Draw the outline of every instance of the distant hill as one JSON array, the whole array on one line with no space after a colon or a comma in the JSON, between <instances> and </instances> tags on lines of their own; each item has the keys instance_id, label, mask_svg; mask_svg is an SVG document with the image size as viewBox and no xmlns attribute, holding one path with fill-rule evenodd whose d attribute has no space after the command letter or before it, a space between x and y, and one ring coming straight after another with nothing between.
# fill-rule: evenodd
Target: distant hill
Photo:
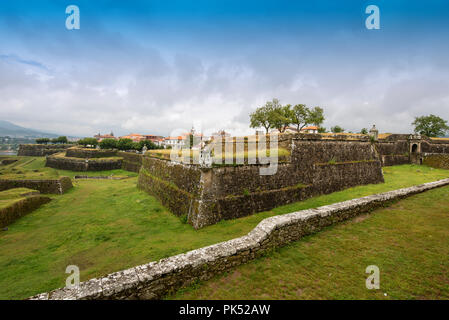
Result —
<instances>
[{"instance_id":1,"label":"distant hill","mask_svg":"<svg viewBox=\"0 0 449 320\"><path fill-rule=\"evenodd\" d=\"M8 121L0 120L0 136L8 136L16 138L31 138L46 137L51 138L58 137L58 135L56 134L47 133L32 129L25 128L14 124Z\"/></svg>"}]
</instances>

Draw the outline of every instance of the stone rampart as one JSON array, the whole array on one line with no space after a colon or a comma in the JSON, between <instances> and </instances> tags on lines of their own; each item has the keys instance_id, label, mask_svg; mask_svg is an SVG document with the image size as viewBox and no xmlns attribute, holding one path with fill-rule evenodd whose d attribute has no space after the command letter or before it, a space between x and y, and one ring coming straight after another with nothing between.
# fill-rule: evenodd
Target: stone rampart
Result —
<instances>
[{"instance_id":1,"label":"stone rampart","mask_svg":"<svg viewBox=\"0 0 449 320\"><path fill-rule=\"evenodd\" d=\"M75 158L60 156L49 156L46 160L46 166L57 169L75 171L101 171L118 169L122 168L122 158L101 158L85 159Z\"/></svg>"},{"instance_id":2,"label":"stone rampart","mask_svg":"<svg viewBox=\"0 0 449 320\"><path fill-rule=\"evenodd\" d=\"M198 165L176 163L166 160L144 156L138 182L139 187L154 195L176 215L186 215L189 223L198 228L213 224L224 219L232 219L271 209L277 206L305 199L315 195L333 192L358 185L384 182L381 165L373 146L368 140L322 140L316 135L291 136L289 141L284 141L284 147L291 150L288 160L278 163L274 175L261 175L259 170L269 165L221 165L217 167L205 168Z\"/></svg>"},{"instance_id":3,"label":"stone rampart","mask_svg":"<svg viewBox=\"0 0 449 320\"><path fill-rule=\"evenodd\" d=\"M52 200L49 197L40 195L32 195L16 201L12 203L8 206L0 209L0 228L5 227L12 223L21 217L33 211L38 208L42 205Z\"/></svg>"},{"instance_id":4,"label":"stone rampart","mask_svg":"<svg viewBox=\"0 0 449 320\"><path fill-rule=\"evenodd\" d=\"M46 194L63 194L68 190L73 187L70 177L62 177L58 179L4 179L0 179L0 191L16 188L27 188L37 190L41 193Z\"/></svg>"},{"instance_id":5,"label":"stone rampart","mask_svg":"<svg viewBox=\"0 0 449 320\"><path fill-rule=\"evenodd\" d=\"M45 156L57 153L62 152L73 146L73 144L51 144L47 145L41 144L23 144L19 146L18 155L19 156Z\"/></svg>"}]
</instances>

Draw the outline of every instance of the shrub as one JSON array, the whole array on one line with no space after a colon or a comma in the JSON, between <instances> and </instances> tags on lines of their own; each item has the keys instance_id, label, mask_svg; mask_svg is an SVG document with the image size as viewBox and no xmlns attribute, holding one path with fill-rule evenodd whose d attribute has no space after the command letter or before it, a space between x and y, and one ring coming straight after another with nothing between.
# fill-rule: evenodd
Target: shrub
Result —
<instances>
[{"instance_id":1,"label":"shrub","mask_svg":"<svg viewBox=\"0 0 449 320\"><path fill-rule=\"evenodd\" d=\"M341 127L337 125L333 127L331 127L331 132L334 133L342 133L346 130Z\"/></svg>"},{"instance_id":2,"label":"shrub","mask_svg":"<svg viewBox=\"0 0 449 320\"><path fill-rule=\"evenodd\" d=\"M51 139L51 142L55 144L60 144L58 143L64 144L68 143L68 140L66 136L59 136L61 137Z\"/></svg>"},{"instance_id":3,"label":"shrub","mask_svg":"<svg viewBox=\"0 0 449 320\"><path fill-rule=\"evenodd\" d=\"M117 147L118 149L123 151L130 150L134 150L135 146L134 142L130 139L126 138L124 139L119 139L117 142Z\"/></svg>"},{"instance_id":4,"label":"shrub","mask_svg":"<svg viewBox=\"0 0 449 320\"><path fill-rule=\"evenodd\" d=\"M110 138L106 139L104 139L100 142L99 143L100 148L103 149L112 149L117 148L117 140Z\"/></svg>"},{"instance_id":5,"label":"shrub","mask_svg":"<svg viewBox=\"0 0 449 320\"><path fill-rule=\"evenodd\" d=\"M328 162L328 164L333 164L333 165L337 163L337 159L334 157L332 157Z\"/></svg>"},{"instance_id":6,"label":"shrub","mask_svg":"<svg viewBox=\"0 0 449 320\"><path fill-rule=\"evenodd\" d=\"M39 138L35 140L37 144L46 144L50 142L50 139L48 138Z\"/></svg>"},{"instance_id":7,"label":"shrub","mask_svg":"<svg viewBox=\"0 0 449 320\"><path fill-rule=\"evenodd\" d=\"M149 140L145 140L138 143L141 144L140 150L144 147L142 146L146 146L147 149L150 150L160 149L162 147L160 147L151 141Z\"/></svg>"},{"instance_id":8,"label":"shrub","mask_svg":"<svg viewBox=\"0 0 449 320\"><path fill-rule=\"evenodd\" d=\"M133 146L132 149L134 150L141 151L144 145L142 142L144 141L139 141L141 142L133 142Z\"/></svg>"},{"instance_id":9,"label":"shrub","mask_svg":"<svg viewBox=\"0 0 449 320\"><path fill-rule=\"evenodd\" d=\"M87 137L87 138L80 139L78 142L78 144L83 146L86 147L95 147L99 144L98 143L97 139L93 138L91 138Z\"/></svg>"}]
</instances>

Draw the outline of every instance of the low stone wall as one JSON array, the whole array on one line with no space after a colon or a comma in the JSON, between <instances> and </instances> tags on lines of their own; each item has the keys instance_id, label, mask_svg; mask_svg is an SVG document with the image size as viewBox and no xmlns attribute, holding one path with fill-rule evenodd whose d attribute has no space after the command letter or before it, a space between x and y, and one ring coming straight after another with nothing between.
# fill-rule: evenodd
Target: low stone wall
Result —
<instances>
[{"instance_id":1,"label":"low stone wall","mask_svg":"<svg viewBox=\"0 0 449 320\"><path fill-rule=\"evenodd\" d=\"M42 205L51 201L51 198L45 196L37 195L33 195L27 197L23 199L18 200L9 206L2 209L0 209L0 228L7 226L15 221L21 217L33 211L38 208Z\"/></svg>"},{"instance_id":2,"label":"low stone wall","mask_svg":"<svg viewBox=\"0 0 449 320\"><path fill-rule=\"evenodd\" d=\"M23 179L19 180L7 179L0 179L0 191L16 188L20 188L22 187L37 190L41 193L46 194L63 194L68 190L73 187L70 177L62 177L58 179L48 180L41 180L37 179L35 180Z\"/></svg>"},{"instance_id":3,"label":"low stone wall","mask_svg":"<svg viewBox=\"0 0 449 320\"><path fill-rule=\"evenodd\" d=\"M89 158L99 158L116 157L118 151L116 150L98 150L96 149L82 148L73 147L66 150L66 157L71 157L84 159Z\"/></svg>"},{"instance_id":4,"label":"low stone wall","mask_svg":"<svg viewBox=\"0 0 449 320\"><path fill-rule=\"evenodd\" d=\"M122 159L113 159L109 160L103 159L86 159L70 158L58 156L49 156L46 160L46 167L49 167L57 169L75 171L102 171L107 170L122 169Z\"/></svg>"},{"instance_id":5,"label":"low stone wall","mask_svg":"<svg viewBox=\"0 0 449 320\"><path fill-rule=\"evenodd\" d=\"M3 165L8 165L14 163L18 161L17 159L4 159L6 160L2 160L1 163Z\"/></svg>"},{"instance_id":6,"label":"low stone wall","mask_svg":"<svg viewBox=\"0 0 449 320\"><path fill-rule=\"evenodd\" d=\"M406 164L410 164L410 158L409 156L404 154L405 155L383 155L381 156L382 166L392 166Z\"/></svg>"},{"instance_id":7,"label":"low stone wall","mask_svg":"<svg viewBox=\"0 0 449 320\"><path fill-rule=\"evenodd\" d=\"M423 154L423 164L434 168L447 169L449 169L449 154Z\"/></svg>"},{"instance_id":8,"label":"low stone wall","mask_svg":"<svg viewBox=\"0 0 449 320\"><path fill-rule=\"evenodd\" d=\"M24 145L20 145L19 148L18 152L18 156L44 156L62 152L71 147L73 147L73 144L57 144L53 145L35 144L26 144Z\"/></svg>"},{"instance_id":9,"label":"low stone wall","mask_svg":"<svg viewBox=\"0 0 449 320\"><path fill-rule=\"evenodd\" d=\"M80 176L76 175L78 176L74 176L74 179L79 179L83 180L84 179L101 180L121 180L126 179L129 177L124 177L106 176Z\"/></svg>"},{"instance_id":10,"label":"low stone wall","mask_svg":"<svg viewBox=\"0 0 449 320\"><path fill-rule=\"evenodd\" d=\"M80 283L80 286L74 289L63 288L31 297L32 300L89 299L160 299L166 295L173 292L198 280L206 280L210 278L256 258L273 249L298 240L307 235L315 233L332 224L349 219L383 206L392 201L435 188L449 185L449 178L439 181L351 200L317 208L271 217L263 220L249 233L245 236L153 262L110 274L102 278L96 278Z\"/></svg>"},{"instance_id":11,"label":"low stone wall","mask_svg":"<svg viewBox=\"0 0 449 320\"><path fill-rule=\"evenodd\" d=\"M119 151L118 156L123 158L122 165L122 169L127 171L134 172L138 173L139 172L142 165L142 163L143 155L129 152L120 152Z\"/></svg>"}]
</instances>

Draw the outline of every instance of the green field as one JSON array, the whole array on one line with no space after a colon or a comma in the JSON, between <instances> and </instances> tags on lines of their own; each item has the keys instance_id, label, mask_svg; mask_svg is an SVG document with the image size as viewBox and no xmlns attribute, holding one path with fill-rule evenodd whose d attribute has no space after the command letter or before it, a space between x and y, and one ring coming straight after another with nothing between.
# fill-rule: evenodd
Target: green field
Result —
<instances>
[{"instance_id":1,"label":"green field","mask_svg":"<svg viewBox=\"0 0 449 320\"><path fill-rule=\"evenodd\" d=\"M170 298L181 299L378 299L449 299L449 187L444 187L413 196L394 204L390 207L377 210L368 215L363 215L344 223L332 226L319 233L304 238L272 253L205 282L181 290ZM369 264L379 266L380 276L380 290L368 290L364 284L368 275L364 271Z\"/></svg>"},{"instance_id":2,"label":"green field","mask_svg":"<svg viewBox=\"0 0 449 320\"><path fill-rule=\"evenodd\" d=\"M120 170L104 172L89 172L88 175L129 175L130 179L120 180L79 180L74 182L74 188L64 195L51 195L53 200L32 213L11 224L8 231L0 232L0 298L18 299L64 286L66 277L65 270L66 266L72 264L81 267L81 281L204 246L231 239L246 234L263 219L270 216L328 204L376 193L400 188L449 177L449 171L434 169L422 166L405 165L385 168L385 184L361 186L277 208L273 210L234 220L226 221L202 229L196 230L169 212L154 198L136 188L136 174ZM43 168L44 158L37 158L29 163L30 157L22 157L20 162L2 169L11 170L11 166L21 170L37 170L58 176L63 175L72 177L78 174L85 174L47 168Z\"/></svg>"}]
</instances>

